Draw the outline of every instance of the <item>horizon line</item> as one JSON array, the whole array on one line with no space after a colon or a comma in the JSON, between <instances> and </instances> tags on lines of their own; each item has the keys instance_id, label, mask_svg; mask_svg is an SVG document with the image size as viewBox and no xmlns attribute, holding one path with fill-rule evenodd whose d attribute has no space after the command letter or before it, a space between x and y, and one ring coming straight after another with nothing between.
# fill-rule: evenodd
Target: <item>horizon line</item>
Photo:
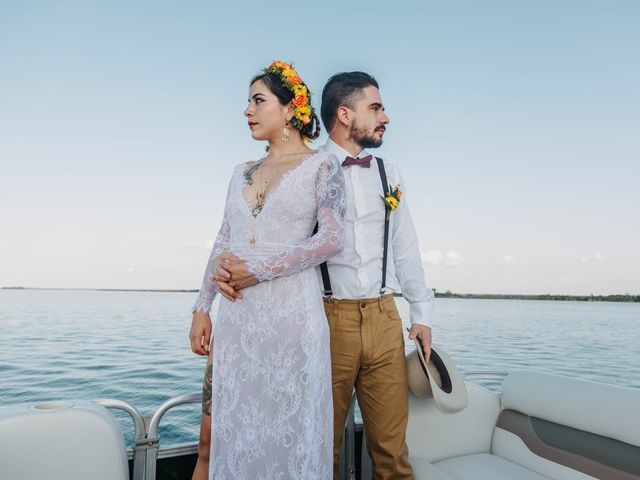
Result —
<instances>
[{"instance_id":1,"label":"horizon line","mask_svg":"<svg viewBox=\"0 0 640 480\"><path fill-rule=\"evenodd\" d=\"M498 293L461 293L448 290L444 292L438 290L434 288L434 295L442 297L464 296L477 297L487 296L508 297L558 297L581 298L640 297L640 293L592 294L552 294L548 293L528 294ZM123 288L93 288L71 287L34 287L12 286L2 286L0 290L55 290L78 291L111 291L115 292L119 291L159 293L198 293L200 289L151 289L135 288L131 289ZM394 294L394 296L402 296L401 292L400 294Z\"/></svg>"}]
</instances>

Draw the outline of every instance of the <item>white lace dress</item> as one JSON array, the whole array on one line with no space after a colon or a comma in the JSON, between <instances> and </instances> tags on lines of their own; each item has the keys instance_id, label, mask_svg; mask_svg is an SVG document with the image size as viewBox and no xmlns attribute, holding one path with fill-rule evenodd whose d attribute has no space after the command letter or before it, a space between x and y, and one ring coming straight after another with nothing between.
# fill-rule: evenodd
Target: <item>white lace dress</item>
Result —
<instances>
[{"instance_id":1,"label":"white lace dress","mask_svg":"<svg viewBox=\"0 0 640 480\"><path fill-rule=\"evenodd\" d=\"M210 479L248 480L319 479L326 480L332 478L333 419L329 331L314 267L342 250L345 202L344 179L338 159L326 153L318 152L308 157L284 175L275 190L268 194L262 210L255 219L243 194L247 164L236 167L229 186L222 225L213 248L199 295L194 308L199 311L209 311L216 292L215 283L209 280L221 252L228 251L246 261L249 269L262 282L243 291L244 298L233 303L222 298L214 331L214 353ZM316 220L319 224L318 233L312 234Z\"/></svg>"}]
</instances>

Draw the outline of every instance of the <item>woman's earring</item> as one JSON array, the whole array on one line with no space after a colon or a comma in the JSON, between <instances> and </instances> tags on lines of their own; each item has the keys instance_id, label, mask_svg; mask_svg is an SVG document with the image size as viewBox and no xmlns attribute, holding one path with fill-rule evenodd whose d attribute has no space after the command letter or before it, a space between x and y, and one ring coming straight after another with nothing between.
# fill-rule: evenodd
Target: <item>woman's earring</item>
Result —
<instances>
[{"instance_id":1,"label":"woman's earring","mask_svg":"<svg viewBox=\"0 0 640 480\"><path fill-rule=\"evenodd\" d=\"M285 124L283 131L282 141L284 142L288 142L289 138L289 129L287 124Z\"/></svg>"}]
</instances>

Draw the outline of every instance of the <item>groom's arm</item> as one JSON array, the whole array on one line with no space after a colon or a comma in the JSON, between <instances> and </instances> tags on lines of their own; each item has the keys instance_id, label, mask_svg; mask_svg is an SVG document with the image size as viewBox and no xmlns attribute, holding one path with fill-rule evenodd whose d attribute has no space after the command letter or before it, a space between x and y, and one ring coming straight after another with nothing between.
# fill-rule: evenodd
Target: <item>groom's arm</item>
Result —
<instances>
[{"instance_id":1,"label":"groom's arm","mask_svg":"<svg viewBox=\"0 0 640 480\"><path fill-rule=\"evenodd\" d=\"M395 272L404 297L410 305L410 320L412 325L423 325L428 327L432 326L434 299L434 293L426 284L419 244L414 224L409 209L406 192L404 193L397 208L391 215L391 226L392 230L391 245L393 253ZM391 178L398 179L401 191L405 192L405 182L396 168L392 166L395 174Z\"/></svg>"},{"instance_id":2,"label":"groom's arm","mask_svg":"<svg viewBox=\"0 0 640 480\"><path fill-rule=\"evenodd\" d=\"M409 334L409 339L414 340L417 336L421 342L426 362L429 361L431 351L432 335L431 327L433 314L434 292L427 286L424 273L418 239L408 205L406 195L403 195L398 206L392 216L392 232L391 245L393 249L394 267L404 297L410 305L410 320L412 325ZM401 175L396 171L393 177L399 180L400 188L402 191L405 185Z\"/></svg>"}]
</instances>

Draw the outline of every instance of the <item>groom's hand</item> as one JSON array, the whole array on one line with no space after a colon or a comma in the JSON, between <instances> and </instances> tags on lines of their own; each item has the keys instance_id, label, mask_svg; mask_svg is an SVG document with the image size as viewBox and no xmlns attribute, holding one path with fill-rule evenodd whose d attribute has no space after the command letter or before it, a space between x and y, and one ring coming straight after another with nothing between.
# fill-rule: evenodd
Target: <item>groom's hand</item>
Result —
<instances>
[{"instance_id":1,"label":"groom's hand","mask_svg":"<svg viewBox=\"0 0 640 480\"><path fill-rule=\"evenodd\" d=\"M219 292L228 300L233 302L237 299L242 298L242 294L231 286L229 283L231 279L231 274L225 266L242 261L237 257L227 252L223 252L218 258L218 264L214 273L213 278L216 282Z\"/></svg>"},{"instance_id":2,"label":"groom's hand","mask_svg":"<svg viewBox=\"0 0 640 480\"><path fill-rule=\"evenodd\" d=\"M425 360L427 364L429 361L431 351L432 335L431 328L427 326L419 324L413 324L410 329L409 334L409 339L414 340L417 336L422 343Z\"/></svg>"},{"instance_id":3,"label":"groom's hand","mask_svg":"<svg viewBox=\"0 0 640 480\"><path fill-rule=\"evenodd\" d=\"M223 264L224 268L230 273L230 278L229 285L235 289L239 290L258 284L259 280L250 272L248 270L244 261L233 263L228 262Z\"/></svg>"}]
</instances>

